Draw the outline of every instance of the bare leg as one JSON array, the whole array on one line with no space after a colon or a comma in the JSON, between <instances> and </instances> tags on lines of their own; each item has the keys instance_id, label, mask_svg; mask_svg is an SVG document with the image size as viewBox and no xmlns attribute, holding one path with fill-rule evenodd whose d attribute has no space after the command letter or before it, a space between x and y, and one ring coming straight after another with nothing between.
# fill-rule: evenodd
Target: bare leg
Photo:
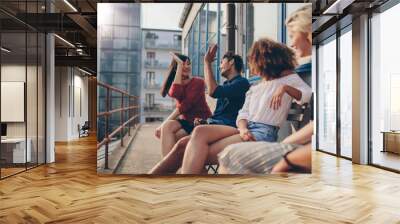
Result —
<instances>
[{"instance_id":1,"label":"bare leg","mask_svg":"<svg viewBox=\"0 0 400 224\"><path fill-rule=\"evenodd\" d=\"M240 136L241 135L237 134L222 139L210 145L208 155L206 162L206 164L213 165L218 164L218 154L221 152L228 146L235 143L239 143L243 141Z\"/></svg>"},{"instance_id":2,"label":"bare leg","mask_svg":"<svg viewBox=\"0 0 400 224\"><path fill-rule=\"evenodd\" d=\"M172 148L175 144L177 140L176 138L177 136L176 135L177 133L181 133L181 126L179 122L175 120L172 120L168 121L162 126L161 131L161 149L162 155L163 157L168 154L168 153Z\"/></svg>"},{"instance_id":3,"label":"bare leg","mask_svg":"<svg viewBox=\"0 0 400 224\"><path fill-rule=\"evenodd\" d=\"M175 134L175 140L177 141L183 137L188 136L187 132L183 129L179 129Z\"/></svg>"},{"instance_id":4,"label":"bare leg","mask_svg":"<svg viewBox=\"0 0 400 224\"><path fill-rule=\"evenodd\" d=\"M158 163L149 171L149 174L161 174L172 173L176 173L177 171L181 166L184 154L185 149L188 142L189 142L190 136L186 136L186 137L181 138L174 146L170 152Z\"/></svg>"},{"instance_id":5,"label":"bare leg","mask_svg":"<svg viewBox=\"0 0 400 224\"><path fill-rule=\"evenodd\" d=\"M204 166L207 159L211 144L219 140L239 133L237 129L229 126L217 125L202 125L195 128L192 134L192 136L186 148L184 157L182 165L182 174L198 174L202 171ZM225 142L228 143L233 144L229 142Z\"/></svg>"}]
</instances>

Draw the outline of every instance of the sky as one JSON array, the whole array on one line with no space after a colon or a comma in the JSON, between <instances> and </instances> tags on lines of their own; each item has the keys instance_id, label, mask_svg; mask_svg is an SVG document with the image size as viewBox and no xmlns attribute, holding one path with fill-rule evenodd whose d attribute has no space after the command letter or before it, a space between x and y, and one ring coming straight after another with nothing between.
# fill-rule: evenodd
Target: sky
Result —
<instances>
[{"instance_id":1,"label":"sky","mask_svg":"<svg viewBox=\"0 0 400 224\"><path fill-rule=\"evenodd\" d=\"M179 27L179 23L180 17L183 11L184 3L142 3L142 27L145 28L168 29L181 30Z\"/></svg>"}]
</instances>

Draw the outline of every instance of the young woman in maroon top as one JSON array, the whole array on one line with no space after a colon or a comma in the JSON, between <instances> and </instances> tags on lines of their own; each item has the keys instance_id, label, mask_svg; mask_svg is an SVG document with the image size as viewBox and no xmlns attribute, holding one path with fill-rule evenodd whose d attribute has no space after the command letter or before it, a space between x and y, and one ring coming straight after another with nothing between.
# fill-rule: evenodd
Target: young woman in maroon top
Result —
<instances>
[{"instance_id":1,"label":"young woman in maroon top","mask_svg":"<svg viewBox=\"0 0 400 224\"><path fill-rule=\"evenodd\" d=\"M179 139L190 134L194 127L194 120L197 118L202 119L206 119L211 116L211 112L207 104L205 94L205 84L202 79L191 76L191 65L189 57L179 54L171 53L173 59L170 65L168 75L161 89L161 94L164 98L167 94L171 97L176 99L176 108L161 126L156 129L155 134L161 141L162 155L165 156L172 148Z\"/></svg>"}]
</instances>

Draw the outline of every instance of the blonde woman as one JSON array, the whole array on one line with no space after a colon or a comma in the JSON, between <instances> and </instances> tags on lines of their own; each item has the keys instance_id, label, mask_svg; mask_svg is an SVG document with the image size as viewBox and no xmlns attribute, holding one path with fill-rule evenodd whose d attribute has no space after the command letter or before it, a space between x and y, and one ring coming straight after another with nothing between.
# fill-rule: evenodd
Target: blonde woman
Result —
<instances>
[{"instance_id":1,"label":"blonde woman","mask_svg":"<svg viewBox=\"0 0 400 224\"><path fill-rule=\"evenodd\" d=\"M312 18L312 9L311 4L303 7L290 14L286 21L286 25L290 41L290 47L294 49L296 53L297 59L299 65L296 69L296 71L299 75L307 84L311 86L311 66L312 44L312 32L311 28Z\"/></svg>"}]
</instances>

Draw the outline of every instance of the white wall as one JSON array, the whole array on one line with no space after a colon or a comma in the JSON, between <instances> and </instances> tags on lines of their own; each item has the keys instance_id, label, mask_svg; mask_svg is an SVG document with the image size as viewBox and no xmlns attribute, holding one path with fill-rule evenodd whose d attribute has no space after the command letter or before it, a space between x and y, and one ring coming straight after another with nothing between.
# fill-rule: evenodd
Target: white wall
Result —
<instances>
[{"instance_id":1,"label":"white wall","mask_svg":"<svg viewBox=\"0 0 400 224\"><path fill-rule=\"evenodd\" d=\"M55 141L70 141L79 138L78 128L78 124L83 125L88 119L88 77L82 75L85 75L75 68L67 67L56 67L55 100L55 123L56 127L55 136Z\"/></svg>"},{"instance_id":2,"label":"white wall","mask_svg":"<svg viewBox=\"0 0 400 224\"><path fill-rule=\"evenodd\" d=\"M26 82L25 77L26 73L26 69L25 65L21 65L16 64L12 65L2 65L1 68L1 81L7 82L8 81ZM7 136L10 137L25 137L25 122L7 122ZM36 88L34 93L32 93L28 92L27 95L29 99L26 100L29 102L33 101L29 98L36 97ZM27 67L28 75L34 68L36 73L36 68L32 67L33 66L29 66ZM28 121L30 121L33 119L29 116L32 115L28 113L27 115L28 117ZM2 110L6 110L8 108L2 108ZM34 114L36 120L36 113L35 115Z\"/></svg>"},{"instance_id":3,"label":"white wall","mask_svg":"<svg viewBox=\"0 0 400 224\"><path fill-rule=\"evenodd\" d=\"M45 91L43 88L44 84L42 68L41 66L25 66L25 64L19 64L16 63L12 64L3 64L1 67L1 82L22 82L26 83L26 106L23 106L22 111L24 114L26 109L26 121L20 122L7 122L7 137L12 138L24 138L25 134L29 140L30 138L30 145L32 152L32 161L36 162L37 154L38 153L39 163L44 163L44 133L45 135L44 127L45 123L44 118L44 95ZM1 108L2 111L12 112L10 108ZM1 97L7 97L6 95Z\"/></svg>"}]
</instances>

